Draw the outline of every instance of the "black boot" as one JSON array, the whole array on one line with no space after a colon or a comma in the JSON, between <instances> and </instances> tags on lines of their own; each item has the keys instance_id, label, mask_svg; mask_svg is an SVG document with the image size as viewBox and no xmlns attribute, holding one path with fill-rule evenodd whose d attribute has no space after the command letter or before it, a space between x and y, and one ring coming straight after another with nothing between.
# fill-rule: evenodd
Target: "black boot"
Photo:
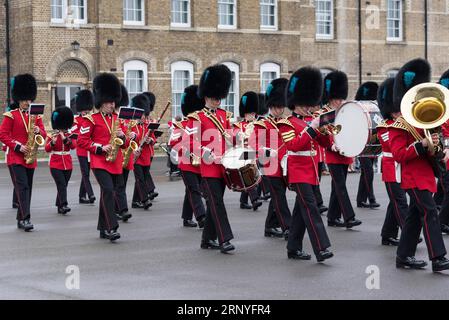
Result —
<instances>
[{"instance_id":1,"label":"black boot","mask_svg":"<svg viewBox=\"0 0 449 320\"><path fill-rule=\"evenodd\" d=\"M311 260L311 255L306 253L306 252L299 250L295 250L297 251L288 251L288 259L301 260Z\"/></svg>"},{"instance_id":2,"label":"black boot","mask_svg":"<svg viewBox=\"0 0 449 320\"><path fill-rule=\"evenodd\" d=\"M276 228L265 228L264 236L267 237L281 238L284 237L284 233L278 229Z\"/></svg>"},{"instance_id":3,"label":"black boot","mask_svg":"<svg viewBox=\"0 0 449 320\"><path fill-rule=\"evenodd\" d=\"M121 213L120 214L121 219L123 222L127 222L132 216L132 214L128 212L128 209L123 209Z\"/></svg>"},{"instance_id":4,"label":"black boot","mask_svg":"<svg viewBox=\"0 0 449 320\"><path fill-rule=\"evenodd\" d=\"M321 214L327 211L328 211L328 207L324 206L325 205L321 205L317 208L319 209L319 213Z\"/></svg>"},{"instance_id":5,"label":"black boot","mask_svg":"<svg viewBox=\"0 0 449 320\"><path fill-rule=\"evenodd\" d=\"M376 200L372 201L370 201L369 206L371 209L378 208L380 207L380 204L376 202Z\"/></svg>"},{"instance_id":6,"label":"black boot","mask_svg":"<svg viewBox=\"0 0 449 320\"><path fill-rule=\"evenodd\" d=\"M184 227L189 227L193 228L198 226L197 225L194 221L190 220L188 220L184 219L183 224Z\"/></svg>"},{"instance_id":7,"label":"black boot","mask_svg":"<svg viewBox=\"0 0 449 320\"><path fill-rule=\"evenodd\" d=\"M318 262L321 262L327 259L329 259L333 257L334 256L332 252L327 249L324 250L319 252L318 253L316 256Z\"/></svg>"},{"instance_id":8,"label":"black boot","mask_svg":"<svg viewBox=\"0 0 449 320\"><path fill-rule=\"evenodd\" d=\"M447 234L449 234L449 225L445 224L441 224L441 232Z\"/></svg>"},{"instance_id":9,"label":"black boot","mask_svg":"<svg viewBox=\"0 0 449 320\"><path fill-rule=\"evenodd\" d=\"M255 212L259 207L261 207L263 203L261 202L263 201L256 200L253 204L252 202L252 207Z\"/></svg>"},{"instance_id":10,"label":"black boot","mask_svg":"<svg viewBox=\"0 0 449 320\"><path fill-rule=\"evenodd\" d=\"M202 240L201 243L201 249L213 249L217 250L220 249L220 246L216 241L212 240Z\"/></svg>"},{"instance_id":11,"label":"black boot","mask_svg":"<svg viewBox=\"0 0 449 320\"><path fill-rule=\"evenodd\" d=\"M396 259L396 268L402 268L407 269L405 268L416 269L421 269L426 268L427 264L425 261L421 260L417 260L414 256L403 258L397 256Z\"/></svg>"},{"instance_id":12,"label":"black boot","mask_svg":"<svg viewBox=\"0 0 449 320\"><path fill-rule=\"evenodd\" d=\"M328 220L328 226L331 227L344 227L346 226L345 222L344 222L340 219L335 219L333 220Z\"/></svg>"},{"instance_id":13,"label":"black boot","mask_svg":"<svg viewBox=\"0 0 449 320\"><path fill-rule=\"evenodd\" d=\"M433 259L432 262L432 271L434 272L438 272L449 269L449 260L444 257L440 257L442 258Z\"/></svg>"},{"instance_id":14,"label":"black boot","mask_svg":"<svg viewBox=\"0 0 449 320\"><path fill-rule=\"evenodd\" d=\"M220 245L220 249L221 253L227 253L231 251L235 250L235 247L228 241Z\"/></svg>"},{"instance_id":15,"label":"black boot","mask_svg":"<svg viewBox=\"0 0 449 320\"><path fill-rule=\"evenodd\" d=\"M26 232L28 232L34 229L34 227L31 223L29 219L24 220L18 221L17 227L20 229L22 229Z\"/></svg>"},{"instance_id":16,"label":"black boot","mask_svg":"<svg viewBox=\"0 0 449 320\"><path fill-rule=\"evenodd\" d=\"M79 203L82 204L89 204L91 203L89 199L82 197L79 198Z\"/></svg>"},{"instance_id":17,"label":"black boot","mask_svg":"<svg viewBox=\"0 0 449 320\"><path fill-rule=\"evenodd\" d=\"M248 209L248 210L253 208L252 206L247 203L240 203L240 209Z\"/></svg>"},{"instance_id":18,"label":"black boot","mask_svg":"<svg viewBox=\"0 0 449 320\"><path fill-rule=\"evenodd\" d=\"M96 201L96 197L94 196L90 196L89 198L89 202L92 204Z\"/></svg>"},{"instance_id":19,"label":"black boot","mask_svg":"<svg viewBox=\"0 0 449 320\"><path fill-rule=\"evenodd\" d=\"M349 229L354 227L357 226L361 225L363 223L360 220L353 218L347 221L346 222L346 228Z\"/></svg>"},{"instance_id":20,"label":"black boot","mask_svg":"<svg viewBox=\"0 0 449 320\"><path fill-rule=\"evenodd\" d=\"M146 201L143 205L144 210L149 210L149 209L152 205L152 203L150 199Z\"/></svg>"},{"instance_id":21,"label":"black boot","mask_svg":"<svg viewBox=\"0 0 449 320\"><path fill-rule=\"evenodd\" d=\"M139 202L133 202L132 204L132 208L135 209L140 209L144 208L144 204L142 202L138 201Z\"/></svg>"},{"instance_id":22,"label":"black boot","mask_svg":"<svg viewBox=\"0 0 449 320\"><path fill-rule=\"evenodd\" d=\"M201 229L205 228L204 227L205 222L206 218L206 216L202 216L197 220L198 224L198 227Z\"/></svg>"},{"instance_id":23,"label":"black boot","mask_svg":"<svg viewBox=\"0 0 449 320\"><path fill-rule=\"evenodd\" d=\"M385 246L399 246L399 240L393 237L388 237L390 238L382 238L382 245Z\"/></svg>"}]
</instances>

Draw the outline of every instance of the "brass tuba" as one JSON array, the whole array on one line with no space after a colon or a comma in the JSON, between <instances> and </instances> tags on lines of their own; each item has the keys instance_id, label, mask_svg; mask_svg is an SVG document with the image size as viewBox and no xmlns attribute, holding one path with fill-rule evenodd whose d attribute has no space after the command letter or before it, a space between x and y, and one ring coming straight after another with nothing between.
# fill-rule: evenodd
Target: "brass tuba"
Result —
<instances>
[{"instance_id":1,"label":"brass tuba","mask_svg":"<svg viewBox=\"0 0 449 320\"><path fill-rule=\"evenodd\" d=\"M123 155L124 157L122 167L125 168L128 166L132 153L136 151L139 147L139 146L135 141L131 140L129 145L127 149L123 151ZM127 127L126 137L129 138L131 131L131 129L138 123L134 120L130 120L128 124Z\"/></svg>"},{"instance_id":2,"label":"brass tuba","mask_svg":"<svg viewBox=\"0 0 449 320\"><path fill-rule=\"evenodd\" d=\"M433 145L431 137L432 133L439 133L441 125L449 120L449 112L448 108L449 102L449 90L445 87L441 85L432 83L423 83L410 89L404 96L401 102L401 113L406 122L417 128L424 129L425 135L429 142L430 146L429 148L432 154L441 150L441 146L437 146Z\"/></svg>"},{"instance_id":3,"label":"brass tuba","mask_svg":"<svg viewBox=\"0 0 449 320\"><path fill-rule=\"evenodd\" d=\"M109 143L112 147L110 153L109 151L106 157L106 161L110 162L114 162L116 160L118 153L119 149L124 143L124 141L118 137L117 136L117 132L119 125L119 120L117 117L116 121L113 121L112 124L111 133L111 137Z\"/></svg>"},{"instance_id":4,"label":"brass tuba","mask_svg":"<svg viewBox=\"0 0 449 320\"><path fill-rule=\"evenodd\" d=\"M28 137L26 145L27 146L29 151L26 153L24 157L25 163L29 165L35 162L37 158L37 154L38 150L39 147L44 145L45 144L45 140L42 135L38 134L36 135L34 132L34 126L36 119L36 117L37 116L33 115L29 117L28 128Z\"/></svg>"}]
</instances>

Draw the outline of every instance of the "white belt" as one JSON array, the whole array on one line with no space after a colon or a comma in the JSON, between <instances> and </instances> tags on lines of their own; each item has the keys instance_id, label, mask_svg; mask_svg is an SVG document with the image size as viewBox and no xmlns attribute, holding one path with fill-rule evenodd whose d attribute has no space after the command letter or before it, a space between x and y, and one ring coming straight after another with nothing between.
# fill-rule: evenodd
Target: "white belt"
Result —
<instances>
[{"instance_id":1,"label":"white belt","mask_svg":"<svg viewBox=\"0 0 449 320\"><path fill-rule=\"evenodd\" d=\"M60 152L54 151L50 153L56 155L62 155L60 156L66 155L70 155L70 152L64 152L60 151L62 152Z\"/></svg>"},{"instance_id":2,"label":"white belt","mask_svg":"<svg viewBox=\"0 0 449 320\"><path fill-rule=\"evenodd\" d=\"M393 157L392 153L388 152L383 152L383 156L389 158L393 158Z\"/></svg>"},{"instance_id":3,"label":"white belt","mask_svg":"<svg viewBox=\"0 0 449 320\"><path fill-rule=\"evenodd\" d=\"M309 150L307 151L300 151L296 152L288 151L287 154L289 156L309 156L313 157L317 155L317 154L316 150Z\"/></svg>"}]
</instances>

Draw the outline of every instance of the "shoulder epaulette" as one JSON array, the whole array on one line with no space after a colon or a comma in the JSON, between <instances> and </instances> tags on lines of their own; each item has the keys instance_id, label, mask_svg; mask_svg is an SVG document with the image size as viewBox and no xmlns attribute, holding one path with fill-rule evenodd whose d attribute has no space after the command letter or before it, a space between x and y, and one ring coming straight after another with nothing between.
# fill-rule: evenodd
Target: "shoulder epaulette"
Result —
<instances>
[{"instance_id":1,"label":"shoulder epaulette","mask_svg":"<svg viewBox=\"0 0 449 320\"><path fill-rule=\"evenodd\" d=\"M14 117L12 113L10 112L5 112L3 115L3 116L8 117L12 119L14 119Z\"/></svg>"},{"instance_id":2,"label":"shoulder epaulette","mask_svg":"<svg viewBox=\"0 0 449 320\"><path fill-rule=\"evenodd\" d=\"M266 129L267 127L264 121L262 120L258 120L254 122L254 125L258 125Z\"/></svg>"},{"instance_id":3,"label":"shoulder epaulette","mask_svg":"<svg viewBox=\"0 0 449 320\"><path fill-rule=\"evenodd\" d=\"M238 129L242 129L242 123L241 122L237 122L232 125L238 128Z\"/></svg>"},{"instance_id":4,"label":"shoulder epaulette","mask_svg":"<svg viewBox=\"0 0 449 320\"><path fill-rule=\"evenodd\" d=\"M387 123L387 122L386 120L382 120L377 126L379 128L387 128L391 126Z\"/></svg>"},{"instance_id":5,"label":"shoulder epaulette","mask_svg":"<svg viewBox=\"0 0 449 320\"><path fill-rule=\"evenodd\" d=\"M87 119L93 123L91 124L95 124L95 122L91 114L86 114L88 115L84 115L83 118Z\"/></svg>"},{"instance_id":6,"label":"shoulder epaulette","mask_svg":"<svg viewBox=\"0 0 449 320\"><path fill-rule=\"evenodd\" d=\"M234 118L233 117L233 113L228 111L226 111L226 116L227 120Z\"/></svg>"},{"instance_id":7,"label":"shoulder epaulette","mask_svg":"<svg viewBox=\"0 0 449 320\"><path fill-rule=\"evenodd\" d=\"M400 129L407 131L408 131L408 128L402 123L401 118L398 118L393 124L388 127Z\"/></svg>"},{"instance_id":8,"label":"shoulder epaulette","mask_svg":"<svg viewBox=\"0 0 449 320\"><path fill-rule=\"evenodd\" d=\"M191 118L195 120L200 121L200 118L198 114L198 111L191 113L187 116L187 118Z\"/></svg>"},{"instance_id":9,"label":"shoulder epaulette","mask_svg":"<svg viewBox=\"0 0 449 320\"><path fill-rule=\"evenodd\" d=\"M43 119L44 116L42 115L38 115L37 119L38 118L39 119Z\"/></svg>"},{"instance_id":10,"label":"shoulder epaulette","mask_svg":"<svg viewBox=\"0 0 449 320\"><path fill-rule=\"evenodd\" d=\"M173 125L178 128L182 130L184 129L184 127L182 123L182 121L176 121L178 122L174 122Z\"/></svg>"},{"instance_id":11,"label":"shoulder epaulette","mask_svg":"<svg viewBox=\"0 0 449 320\"><path fill-rule=\"evenodd\" d=\"M289 126L293 128L295 128L293 124L287 119L282 119L277 122L278 126L280 124L284 124Z\"/></svg>"}]
</instances>

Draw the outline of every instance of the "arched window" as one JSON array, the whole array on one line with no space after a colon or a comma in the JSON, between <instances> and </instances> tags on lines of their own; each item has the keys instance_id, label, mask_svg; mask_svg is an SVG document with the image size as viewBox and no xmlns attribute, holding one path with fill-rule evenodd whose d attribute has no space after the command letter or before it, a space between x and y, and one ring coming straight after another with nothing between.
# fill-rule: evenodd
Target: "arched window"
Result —
<instances>
[{"instance_id":1,"label":"arched window","mask_svg":"<svg viewBox=\"0 0 449 320\"><path fill-rule=\"evenodd\" d=\"M240 68L238 64L231 62L224 62L223 64L227 66L230 70L232 75L232 80L229 93L227 97L222 101L221 108L233 113L236 118L239 104L239 78Z\"/></svg>"},{"instance_id":2,"label":"arched window","mask_svg":"<svg viewBox=\"0 0 449 320\"><path fill-rule=\"evenodd\" d=\"M261 93L265 93L266 89L271 82L275 79L279 78L280 76L280 67L278 64L274 63L265 63L260 66L260 76L261 90L260 88Z\"/></svg>"},{"instance_id":3,"label":"arched window","mask_svg":"<svg viewBox=\"0 0 449 320\"><path fill-rule=\"evenodd\" d=\"M131 100L135 96L143 92L148 90L148 66L145 62L138 60L131 60L124 63L125 85L128 91L129 97Z\"/></svg>"},{"instance_id":4,"label":"arched window","mask_svg":"<svg viewBox=\"0 0 449 320\"><path fill-rule=\"evenodd\" d=\"M194 70L193 64L187 61L178 61L171 64L172 93L172 117L175 118L178 116L182 117L181 104L181 98L185 88L193 84Z\"/></svg>"}]
</instances>

